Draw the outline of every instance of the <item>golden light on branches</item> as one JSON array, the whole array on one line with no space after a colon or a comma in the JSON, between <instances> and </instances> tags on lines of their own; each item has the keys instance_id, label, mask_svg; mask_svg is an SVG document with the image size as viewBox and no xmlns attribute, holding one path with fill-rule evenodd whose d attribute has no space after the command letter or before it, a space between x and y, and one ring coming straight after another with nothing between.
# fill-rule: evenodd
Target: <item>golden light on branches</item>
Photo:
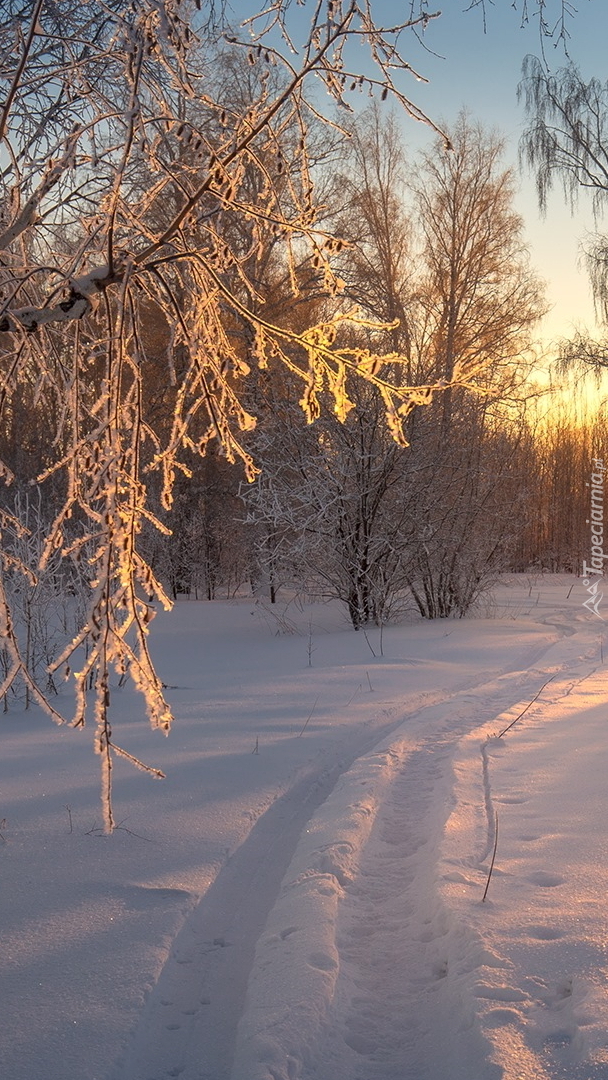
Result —
<instances>
[{"instance_id":1,"label":"golden light on branches","mask_svg":"<svg viewBox=\"0 0 608 1080\"><path fill-rule=\"evenodd\" d=\"M149 507L148 486L160 472L163 506L170 507L175 476L189 473L189 454L204 455L213 441L252 478L257 470L241 437L256 423L243 400L252 367L282 364L302 382L302 409L313 422L328 394L340 419L354 406L350 388L360 378L378 388L393 437L404 444L404 420L413 407L424 404L446 383L413 388L404 381L407 357L352 346L344 327L363 326L362 315L341 301L342 283L332 263L342 243L323 229L316 199L312 145L321 132L340 132L337 117L358 90L389 98L416 119L438 130L406 93L413 71L406 53L410 32L419 33L437 16L422 6L396 26L379 26L368 3L327 0L313 6L303 45L290 39L288 3L277 0L234 31L181 0L31 3L26 23L21 4L8 0L0 33L0 141L0 409L6 422L25 395L39 422L44 464L36 480L52 480L59 495L41 566L56 551L84 566L90 589L88 614L51 668L72 675L77 695L73 723L80 727L92 711L103 768L105 825L111 829L111 754L130 755L115 745L109 720L111 672L130 675L142 693L152 725L168 731L171 715L148 651L147 634L156 605L170 602L140 550L142 527L166 528ZM303 330L266 316L255 263L267 248L277 253L294 298L299 294L302 265L326 301L323 315ZM0 593L0 627L11 660L0 694L20 675L31 681L14 635L6 592ZM350 42L366 43L372 64L365 73L350 68ZM4 514L4 572L10 571L10 535L20 524ZM151 386L161 385L165 407L161 417L151 406ZM466 384L478 371L454 369L450 384ZM60 716L37 686L34 694L56 721ZM319 104L318 85L328 94L332 110Z\"/></svg>"}]
</instances>

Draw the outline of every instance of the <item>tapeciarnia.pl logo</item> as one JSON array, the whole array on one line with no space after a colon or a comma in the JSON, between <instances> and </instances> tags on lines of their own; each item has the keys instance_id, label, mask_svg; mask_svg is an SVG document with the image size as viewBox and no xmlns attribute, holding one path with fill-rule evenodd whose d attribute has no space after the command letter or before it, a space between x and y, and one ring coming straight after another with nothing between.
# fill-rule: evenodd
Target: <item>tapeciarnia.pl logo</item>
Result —
<instances>
[{"instance_id":1,"label":"tapeciarnia.pl logo","mask_svg":"<svg viewBox=\"0 0 608 1080\"><path fill-rule=\"evenodd\" d=\"M590 489L590 519L586 519L590 527L590 541L591 559L589 564L583 559L583 583L587 588L589 595L583 606L604 621L604 617L598 609L604 594L599 589L605 570L604 560L608 559L608 553L604 553L603 547L604 539L603 511L605 467L602 459L592 459L593 471L588 485Z\"/></svg>"}]
</instances>

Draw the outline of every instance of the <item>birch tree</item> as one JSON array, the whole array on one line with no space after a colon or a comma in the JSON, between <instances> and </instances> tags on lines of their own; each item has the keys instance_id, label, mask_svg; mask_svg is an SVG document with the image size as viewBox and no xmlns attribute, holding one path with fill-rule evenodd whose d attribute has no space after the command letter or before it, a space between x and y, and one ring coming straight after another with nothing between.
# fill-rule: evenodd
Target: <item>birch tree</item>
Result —
<instances>
[{"instance_id":1,"label":"birch tree","mask_svg":"<svg viewBox=\"0 0 608 1080\"><path fill-rule=\"evenodd\" d=\"M599 319L605 325L608 321L608 236L600 227L608 196L608 84L595 77L587 81L573 62L553 74L538 57L528 56L523 64L523 77L519 89L528 117L528 125L522 137L520 149L522 160L535 174L539 207L545 214L549 195L557 184L573 211L580 197L586 193L591 199L599 231L585 243L585 259ZM560 361L562 370L593 371L600 380L608 364L608 335L595 340L585 331L578 331L571 339L560 343Z\"/></svg>"},{"instance_id":2,"label":"birch tree","mask_svg":"<svg viewBox=\"0 0 608 1080\"><path fill-rule=\"evenodd\" d=\"M410 417L411 448L405 453L388 440L373 389L359 396L358 406L342 425L328 416L306 436L275 402L259 436L263 475L249 495L250 516L262 529L261 549L272 576L344 602L356 630L370 621L382 623L411 601L425 618L464 615L509 559L516 529L513 507L520 502L514 468L519 446L516 404L533 355L531 334L544 308L541 286L530 266L522 235L522 222L513 209L513 176L501 163L502 142L462 116L450 133L451 151L437 144L431 152L409 162L395 141L395 127L373 111L361 117L335 186L343 196L337 218L352 247L341 259L347 291L375 319L398 316L399 324L384 332L384 339L407 355L410 375L430 384L444 378L446 390L437 400ZM451 385L452 366L464 363L484 371L472 394Z\"/></svg>"}]
</instances>

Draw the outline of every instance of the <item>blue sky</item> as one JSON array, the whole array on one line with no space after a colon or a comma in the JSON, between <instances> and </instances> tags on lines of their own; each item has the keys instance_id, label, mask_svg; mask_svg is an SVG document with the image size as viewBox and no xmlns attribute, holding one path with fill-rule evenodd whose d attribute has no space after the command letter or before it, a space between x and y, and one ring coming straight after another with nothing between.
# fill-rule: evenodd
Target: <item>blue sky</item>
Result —
<instances>
[{"instance_id":1,"label":"blue sky","mask_svg":"<svg viewBox=\"0 0 608 1080\"><path fill-rule=\"evenodd\" d=\"M428 11L441 10L441 16L430 23L425 36L426 50L412 39L411 60L416 70L430 81L423 83L412 78L401 83L402 90L434 120L452 123L462 108L489 127L494 127L507 139L506 163L516 167L520 188L516 204L526 223L526 237L535 269L547 284L547 296L552 309L542 328L547 343L584 325L595 331L593 303L586 273L580 262L580 243L595 227L589 199L582 193L574 214L558 189L550 199L544 220L538 211L533 176L518 171L518 143L525 124L524 108L516 100L523 59L529 53L539 55L541 47L536 9L538 0L527 0L529 24L522 25L521 10L526 0L509 0L485 0L485 22L481 6L471 7L471 0L428 0ZM608 78L608 3L604 0L572 0L573 17L567 19L569 57L579 66L584 77ZM404 144L413 151L430 146L434 137L430 128L403 117ZM402 19L409 6L406 0L372 0L372 8L384 26ZM552 70L563 66L567 59L564 48L545 41L545 56ZM306 28L306 15L313 9L312 0L306 0L302 6L293 4L291 11L294 26ZM234 19L257 10L255 0L231 0ZM546 0L547 21L556 20L561 12L561 0Z\"/></svg>"},{"instance_id":2,"label":"blue sky","mask_svg":"<svg viewBox=\"0 0 608 1080\"><path fill-rule=\"evenodd\" d=\"M531 20L524 28L510 0L499 0L486 6L486 28L480 9L466 10L463 0L444 0L442 16L428 29L427 40L443 57L428 56L420 61L430 84L417 87L417 99L431 115L452 122L462 107L488 126L496 126L508 141L508 160L517 166L518 141L525 126L525 116L516 94L523 59L528 52L539 56L540 45L537 21L532 16L534 0L529 5ZM534 266L547 283L549 302L554 306L543 327L547 339L569 334L575 326L585 324L594 329L593 304L585 270L580 265L580 241L595 227L589 198L583 192L573 213L557 188L543 220L538 212L533 176L518 171L520 190L516 204L526 223L526 234ZM577 0L577 10L567 22L569 33L568 52L586 80L593 76L608 80L608 4L603 0ZM562 47L545 44L545 55L552 70L561 67L567 60ZM428 138L415 124L413 132L404 127L405 139L418 146ZM549 1L549 9L556 17L561 5L557 0Z\"/></svg>"}]
</instances>

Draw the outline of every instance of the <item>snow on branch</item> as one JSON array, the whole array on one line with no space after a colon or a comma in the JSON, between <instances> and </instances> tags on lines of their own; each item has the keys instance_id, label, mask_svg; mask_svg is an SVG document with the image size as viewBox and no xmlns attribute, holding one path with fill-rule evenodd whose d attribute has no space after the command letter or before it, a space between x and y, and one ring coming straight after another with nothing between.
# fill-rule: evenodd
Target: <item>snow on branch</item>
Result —
<instances>
[{"instance_id":1,"label":"snow on branch","mask_svg":"<svg viewBox=\"0 0 608 1080\"><path fill-rule=\"evenodd\" d=\"M253 479L258 471L247 439L256 422L255 395L260 378L295 378L310 423L328 406L343 421L356 406L354 388L359 382L376 388L393 438L405 446L407 415L450 387L479 382L481 358L412 386L409 350L385 347L396 318L361 311L348 299L341 264L346 244L328 225L317 185L348 133L340 118L351 113L362 92L392 102L450 142L412 99L408 89L419 76L420 37L440 15L421 3L392 26L376 22L371 4L338 0L298 5L297 19L287 0L276 0L234 29L178 0L138 0L138 4L34 3L28 28L23 28L21 0L6 0L0 32L0 161L0 413L4 424L35 425L38 435L37 462L23 478L53 491L42 563L55 553L77 565L88 582L88 605L57 663L75 685L74 724L93 716L103 773L105 823L111 828L111 760L115 751L109 721L112 676L134 679L153 726L168 731L171 717L146 641L157 606L170 603L165 587L146 556L146 537L169 529L162 518L172 506L176 479L188 476L211 448ZM10 675L23 667L7 613L1 626L12 657ZM2 444L9 477L17 438ZM295 37L307 12L309 29ZM370 59L360 67L361 45Z\"/></svg>"}]
</instances>

